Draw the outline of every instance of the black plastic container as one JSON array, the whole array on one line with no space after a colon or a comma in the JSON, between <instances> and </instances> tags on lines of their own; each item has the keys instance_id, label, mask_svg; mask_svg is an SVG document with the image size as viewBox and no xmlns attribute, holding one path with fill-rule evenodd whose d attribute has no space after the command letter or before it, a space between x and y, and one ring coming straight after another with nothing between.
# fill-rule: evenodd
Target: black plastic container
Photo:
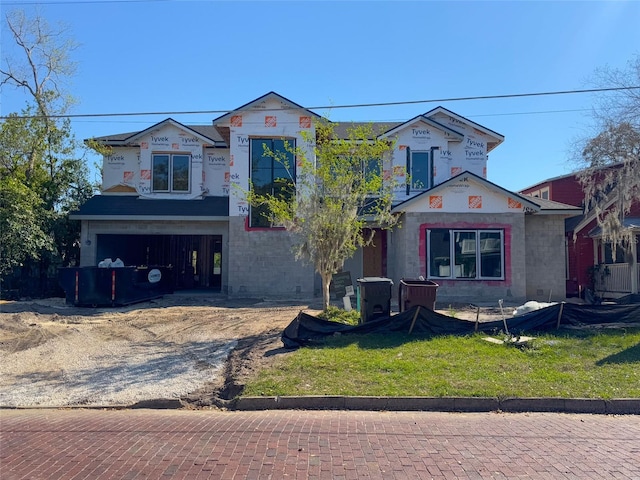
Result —
<instances>
[{"instance_id":1,"label":"black plastic container","mask_svg":"<svg viewBox=\"0 0 640 480\"><path fill-rule=\"evenodd\" d=\"M393 280L381 277L366 277L358 279L359 303L361 317L361 321L364 323L378 318L389 317L391 313L391 303Z\"/></svg>"},{"instance_id":2,"label":"black plastic container","mask_svg":"<svg viewBox=\"0 0 640 480\"><path fill-rule=\"evenodd\" d=\"M58 272L59 283L65 292L66 304L78 306L119 306L148 300L160 297L165 294L172 293L174 284L172 267L159 266L149 267L135 267L110 267L106 268L94 267L76 267L60 268Z\"/></svg>"}]
</instances>

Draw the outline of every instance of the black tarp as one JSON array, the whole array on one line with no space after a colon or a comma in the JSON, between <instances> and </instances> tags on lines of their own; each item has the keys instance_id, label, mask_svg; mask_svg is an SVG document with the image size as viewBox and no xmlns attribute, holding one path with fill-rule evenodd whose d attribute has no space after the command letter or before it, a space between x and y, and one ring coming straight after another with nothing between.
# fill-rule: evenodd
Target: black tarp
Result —
<instances>
[{"instance_id":1,"label":"black tarp","mask_svg":"<svg viewBox=\"0 0 640 480\"><path fill-rule=\"evenodd\" d=\"M409 333L427 335L454 334L470 334L477 330L475 321L459 319L441 314L428 309L417 306L407 311L354 326L324 320L302 312L284 329L281 338L286 348L295 348L315 342L337 333L345 334L390 333ZM505 319L509 333L518 334L555 329L559 326L593 325L612 323L625 323L640 322L640 304L614 305L581 305L560 303L519 316ZM478 322L477 331L484 332L504 331L504 321Z\"/></svg>"}]
</instances>

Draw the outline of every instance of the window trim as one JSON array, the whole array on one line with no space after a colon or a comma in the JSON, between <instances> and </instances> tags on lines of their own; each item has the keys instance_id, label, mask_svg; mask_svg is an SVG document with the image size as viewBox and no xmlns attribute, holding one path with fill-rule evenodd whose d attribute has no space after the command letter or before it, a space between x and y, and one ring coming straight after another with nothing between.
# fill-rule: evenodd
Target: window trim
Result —
<instances>
[{"instance_id":1,"label":"window trim","mask_svg":"<svg viewBox=\"0 0 640 480\"><path fill-rule=\"evenodd\" d=\"M506 272L507 268L506 261L507 257L506 252L506 241L507 233L504 228L488 227L467 227L445 226L430 226L425 229L426 237L426 249L425 253L427 278L436 280L491 281L504 281L506 278ZM463 270L462 264L459 271L454 261L455 269L451 269L451 259L456 257L456 253L455 242L449 241L449 276L434 275L431 271L431 233L435 230L447 230L450 238L454 238L456 233L474 233L475 237L475 244L473 249L473 253L475 257L475 269L476 275L473 277L457 276L455 272L460 271L462 276ZM500 237L500 256L501 276L482 276L482 252L481 233L499 233ZM480 251L480 255L476 255L478 251ZM470 249L468 253L472 253Z\"/></svg>"},{"instance_id":2,"label":"window trim","mask_svg":"<svg viewBox=\"0 0 640 480\"><path fill-rule=\"evenodd\" d=\"M151 156L151 193L166 193L187 194L191 192L192 155L190 153L180 152L165 152L160 151L156 152L153 152ZM174 156L187 157L187 190L177 190L173 188L174 176ZM155 159L159 156L164 156L168 157L167 189L158 189L154 188L155 164Z\"/></svg>"},{"instance_id":3,"label":"window trim","mask_svg":"<svg viewBox=\"0 0 640 480\"><path fill-rule=\"evenodd\" d=\"M540 191L540 198L542 199L549 200L550 198L550 189L547 185L547 187L541 188Z\"/></svg>"}]
</instances>

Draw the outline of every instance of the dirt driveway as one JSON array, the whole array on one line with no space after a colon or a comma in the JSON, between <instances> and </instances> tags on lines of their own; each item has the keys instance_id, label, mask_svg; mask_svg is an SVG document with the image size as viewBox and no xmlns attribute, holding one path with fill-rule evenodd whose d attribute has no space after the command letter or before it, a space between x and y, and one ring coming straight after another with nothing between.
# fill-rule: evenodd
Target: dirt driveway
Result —
<instances>
[{"instance_id":1,"label":"dirt driveway","mask_svg":"<svg viewBox=\"0 0 640 480\"><path fill-rule=\"evenodd\" d=\"M155 398L180 398L185 405L203 406L221 403L237 394L244 379L254 371L272 360L276 353L283 352L280 334L301 310L314 311L308 303L284 303L249 300L228 301L223 298L200 295L168 295L162 298L125 307L107 308L80 308L66 305L62 297L25 302L3 302L0 306L0 350L3 359L0 365L0 406L128 405Z\"/></svg>"},{"instance_id":2,"label":"dirt driveway","mask_svg":"<svg viewBox=\"0 0 640 480\"><path fill-rule=\"evenodd\" d=\"M321 306L320 300L285 302L254 300L228 300L224 297L177 294L155 300L118 308L81 308L66 305L62 298L0 303L0 407L95 405L129 405L154 399L179 399L183 405L192 407L223 406L241 391L246 379L281 355L287 355L280 339L281 332L301 310L317 315ZM459 318L475 318L475 311L457 309L453 314ZM481 314L483 319L495 318L495 311Z\"/></svg>"}]
</instances>

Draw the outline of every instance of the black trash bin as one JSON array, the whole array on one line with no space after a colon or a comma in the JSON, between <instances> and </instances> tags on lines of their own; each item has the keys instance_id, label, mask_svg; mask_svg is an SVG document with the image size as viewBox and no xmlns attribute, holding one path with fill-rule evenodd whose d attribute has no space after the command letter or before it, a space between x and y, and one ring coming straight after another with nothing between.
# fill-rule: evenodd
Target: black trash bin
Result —
<instances>
[{"instance_id":1,"label":"black trash bin","mask_svg":"<svg viewBox=\"0 0 640 480\"><path fill-rule=\"evenodd\" d=\"M357 280L358 284L360 314L362 323L367 322L378 318L391 316L391 301L393 281L391 279L380 277L365 277Z\"/></svg>"},{"instance_id":2,"label":"black trash bin","mask_svg":"<svg viewBox=\"0 0 640 480\"><path fill-rule=\"evenodd\" d=\"M415 279L402 279L399 285L398 300L400 312L406 311L415 306L421 306L431 310L435 310L436 299L438 284L432 281Z\"/></svg>"}]
</instances>

